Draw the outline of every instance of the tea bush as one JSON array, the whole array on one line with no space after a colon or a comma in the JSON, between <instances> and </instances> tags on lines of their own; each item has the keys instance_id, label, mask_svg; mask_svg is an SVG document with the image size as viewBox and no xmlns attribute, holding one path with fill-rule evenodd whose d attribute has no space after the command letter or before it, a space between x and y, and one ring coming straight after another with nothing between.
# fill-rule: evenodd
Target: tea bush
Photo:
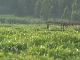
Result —
<instances>
[{"instance_id":1,"label":"tea bush","mask_svg":"<svg viewBox=\"0 0 80 60\"><path fill-rule=\"evenodd\" d=\"M28 24L22 25L24 24L0 24L0 59L3 60L72 60L70 59L75 60L79 60L80 58L79 59L80 55L80 32L75 30L74 28L70 28L69 30L69 28L64 31L55 31L58 29L60 29L59 25L58 27L57 25L58 28L56 28L56 30L53 31L54 30L47 30L45 29L45 25ZM54 26L52 26L51 29L54 29L56 26L56 25ZM35 30L38 29L40 30Z\"/></svg>"}]
</instances>

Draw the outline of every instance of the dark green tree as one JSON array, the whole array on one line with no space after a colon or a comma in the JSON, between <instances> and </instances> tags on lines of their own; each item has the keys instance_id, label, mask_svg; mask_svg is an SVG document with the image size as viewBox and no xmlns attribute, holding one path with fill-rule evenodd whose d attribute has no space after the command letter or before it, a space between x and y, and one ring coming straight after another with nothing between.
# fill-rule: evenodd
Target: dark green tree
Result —
<instances>
[{"instance_id":1,"label":"dark green tree","mask_svg":"<svg viewBox=\"0 0 80 60\"><path fill-rule=\"evenodd\" d=\"M40 16L41 6L42 0L38 0L35 5L34 11L35 15L35 17L40 18Z\"/></svg>"},{"instance_id":2,"label":"dark green tree","mask_svg":"<svg viewBox=\"0 0 80 60\"><path fill-rule=\"evenodd\" d=\"M70 11L68 7L69 6L66 6L63 13L62 18L63 19L69 19L70 21L71 15Z\"/></svg>"},{"instance_id":3,"label":"dark green tree","mask_svg":"<svg viewBox=\"0 0 80 60\"><path fill-rule=\"evenodd\" d=\"M73 4L72 5L72 12L71 16L72 20L76 21L80 21L80 0L75 0Z\"/></svg>"},{"instance_id":4,"label":"dark green tree","mask_svg":"<svg viewBox=\"0 0 80 60\"><path fill-rule=\"evenodd\" d=\"M51 6L51 0L43 0L41 5L40 18L41 18L45 20L49 20L47 19L51 17L51 14L53 6Z\"/></svg>"}]
</instances>

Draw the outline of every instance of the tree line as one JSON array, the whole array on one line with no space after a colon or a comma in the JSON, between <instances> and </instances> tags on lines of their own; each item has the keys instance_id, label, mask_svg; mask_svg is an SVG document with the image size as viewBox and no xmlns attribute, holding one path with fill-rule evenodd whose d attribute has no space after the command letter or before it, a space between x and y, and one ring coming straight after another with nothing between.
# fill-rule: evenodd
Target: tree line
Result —
<instances>
[{"instance_id":1,"label":"tree line","mask_svg":"<svg viewBox=\"0 0 80 60\"><path fill-rule=\"evenodd\" d=\"M45 20L48 20L50 18L58 18L72 20L76 21L80 21L80 0L0 0L0 15L5 14L14 14L16 16L22 16L20 17L25 16L32 16L37 18L41 18Z\"/></svg>"}]
</instances>

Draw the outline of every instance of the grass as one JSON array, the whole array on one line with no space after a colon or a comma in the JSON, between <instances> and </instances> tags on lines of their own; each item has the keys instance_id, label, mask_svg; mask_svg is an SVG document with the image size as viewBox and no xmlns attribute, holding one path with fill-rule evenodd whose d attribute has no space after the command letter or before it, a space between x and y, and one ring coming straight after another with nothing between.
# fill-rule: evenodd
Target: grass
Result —
<instances>
[{"instance_id":1,"label":"grass","mask_svg":"<svg viewBox=\"0 0 80 60\"><path fill-rule=\"evenodd\" d=\"M51 24L49 32L46 28L46 25L42 24L24 24L26 25L22 24L0 24L0 59L3 60L79 60L80 58L80 32L75 30L74 27L69 28L65 27L66 30L62 32L61 30L60 32L60 26L52 25ZM75 28L78 29L79 31L79 28Z\"/></svg>"}]
</instances>

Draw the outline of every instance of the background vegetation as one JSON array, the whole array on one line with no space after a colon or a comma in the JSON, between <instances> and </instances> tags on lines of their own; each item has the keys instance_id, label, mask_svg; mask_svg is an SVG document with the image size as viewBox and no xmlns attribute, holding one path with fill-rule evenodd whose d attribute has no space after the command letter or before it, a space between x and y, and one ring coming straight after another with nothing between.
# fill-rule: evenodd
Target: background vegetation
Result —
<instances>
[{"instance_id":1,"label":"background vegetation","mask_svg":"<svg viewBox=\"0 0 80 60\"><path fill-rule=\"evenodd\" d=\"M80 0L0 0L0 15L8 14L9 16L9 14L12 15L20 17L25 17L25 16L40 18L44 20L49 20L51 18L55 18L53 19L57 18L62 19L66 19L72 21L70 20L76 21L80 21ZM0 20L2 20L1 18Z\"/></svg>"}]
</instances>

